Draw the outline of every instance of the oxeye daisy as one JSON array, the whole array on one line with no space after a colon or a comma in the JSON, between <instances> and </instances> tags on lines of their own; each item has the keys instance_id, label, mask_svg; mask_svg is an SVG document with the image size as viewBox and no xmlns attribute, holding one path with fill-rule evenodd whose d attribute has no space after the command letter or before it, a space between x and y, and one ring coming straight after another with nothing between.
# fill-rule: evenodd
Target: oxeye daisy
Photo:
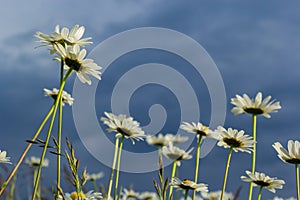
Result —
<instances>
[{"instance_id":1,"label":"oxeye daisy","mask_svg":"<svg viewBox=\"0 0 300 200\"><path fill-rule=\"evenodd\" d=\"M33 156L29 157L31 158L26 158L25 160L25 164L26 164L31 167L38 167L40 164L40 158ZM49 160L45 158L42 163L42 167L48 167L49 165Z\"/></svg>"},{"instance_id":2,"label":"oxeye daisy","mask_svg":"<svg viewBox=\"0 0 300 200\"><path fill-rule=\"evenodd\" d=\"M167 146L170 143L176 144L184 142L188 140L188 137L178 135L170 134L166 134L164 135L160 133L160 134L156 135L158 136L153 135L147 136L146 141L149 145L151 145L159 147Z\"/></svg>"},{"instance_id":3,"label":"oxeye daisy","mask_svg":"<svg viewBox=\"0 0 300 200\"><path fill-rule=\"evenodd\" d=\"M300 142L298 141L289 140L288 143L288 151L278 142L276 142L272 145L277 152L278 154L278 156L283 162L296 165L295 166L296 186L297 196L298 200L300 197L299 178L299 173L300 155Z\"/></svg>"},{"instance_id":4,"label":"oxeye daisy","mask_svg":"<svg viewBox=\"0 0 300 200\"><path fill-rule=\"evenodd\" d=\"M0 149L0 163L6 163L11 164L10 159L10 157L9 157L5 156L8 154L7 153L6 151L1 151Z\"/></svg>"},{"instance_id":5,"label":"oxeye daisy","mask_svg":"<svg viewBox=\"0 0 300 200\"><path fill-rule=\"evenodd\" d=\"M56 59L60 61L63 59L65 66L66 70L70 68L76 72L77 76L82 83L86 83L90 85L91 81L89 77L87 76L88 74L100 80L102 78L100 77L101 73L100 71L102 68L95 63L92 59L85 58L86 54L86 50L84 49L80 49L79 45L70 46L66 45L64 46L60 44L55 44L54 47L58 53L61 57L61 58L57 58Z\"/></svg>"},{"instance_id":6,"label":"oxeye daisy","mask_svg":"<svg viewBox=\"0 0 300 200\"><path fill-rule=\"evenodd\" d=\"M251 173L251 172L247 170L246 173L248 176L249 177L243 176L241 176L241 179L246 182L251 182L255 185L253 186L259 186L260 188L260 190L258 196L258 200L261 198L262 189L264 188L274 193L277 191L274 189L281 189L283 188L283 184L285 184L285 181L283 180L277 179L277 177L272 178L268 176L263 173L255 172L256 173Z\"/></svg>"},{"instance_id":7,"label":"oxeye daisy","mask_svg":"<svg viewBox=\"0 0 300 200\"><path fill-rule=\"evenodd\" d=\"M147 192L143 192L139 194L138 199L143 200L157 200L159 199L156 193L152 192L149 192L145 191Z\"/></svg>"},{"instance_id":8,"label":"oxeye daisy","mask_svg":"<svg viewBox=\"0 0 300 200\"><path fill-rule=\"evenodd\" d=\"M54 88L51 90L44 88L44 92L45 96L49 96L53 98L55 101L58 95L59 91L57 88ZM63 106L65 102L66 103L70 105L71 106L73 104L74 98L72 98L70 94L69 94L65 91L63 91L62 94L62 98Z\"/></svg>"},{"instance_id":9,"label":"oxeye daisy","mask_svg":"<svg viewBox=\"0 0 300 200\"><path fill-rule=\"evenodd\" d=\"M204 199L207 200L220 200L222 191L212 191L208 193L207 192L203 192L201 193ZM234 199L234 195L231 193L229 193L225 192L224 195L224 199L227 200L232 200Z\"/></svg>"},{"instance_id":10,"label":"oxeye daisy","mask_svg":"<svg viewBox=\"0 0 300 200\"><path fill-rule=\"evenodd\" d=\"M68 193L64 194L64 199L60 194L59 199L61 200L65 199L66 200L93 200L102 199L102 194L98 192L97 192L90 191L86 193L80 192L81 193L76 192L70 193L72 194Z\"/></svg>"},{"instance_id":11,"label":"oxeye daisy","mask_svg":"<svg viewBox=\"0 0 300 200\"><path fill-rule=\"evenodd\" d=\"M129 189L129 190L125 188L122 193L121 196L122 194L122 200L134 200L138 198L139 198L139 193L134 191L133 189Z\"/></svg>"}]
</instances>

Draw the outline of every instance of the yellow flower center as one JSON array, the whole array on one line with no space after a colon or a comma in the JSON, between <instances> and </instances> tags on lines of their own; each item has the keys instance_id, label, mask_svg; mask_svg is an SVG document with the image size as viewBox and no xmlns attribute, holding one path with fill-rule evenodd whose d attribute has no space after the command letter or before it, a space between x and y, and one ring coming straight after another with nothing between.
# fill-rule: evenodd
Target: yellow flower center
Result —
<instances>
[{"instance_id":1,"label":"yellow flower center","mask_svg":"<svg viewBox=\"0 0 300 200\"><path fill-rule=\"evenodd\" d=\"M73 192L70 196L70 197L72 200L85 199L86 197L87 196L83 193L82 192L78 193L77 192Z\"/></svg>"},{"instance_id":2,"label":"yellow flower center","mask_svg":"<svg viewBox=\"0 0 300 200\"><path fill-rule=\"evenodd\" d=\"M192 182L191 181L187 179L186 179L182 181L183 184L188 185Z\"/></svg>"},{"instance_id":3,"label":"yellow flower center","mask_svg":"<svg viewBox=\"0 0 300 200\"><path fill-rule=\"evenodd\" d=\"M204 126L201 127L204 129L200 130L196 130L196 133L201 136L206 136L207 135L206 132L210 129L208 127Z\"/></svg>"}]
</instances>

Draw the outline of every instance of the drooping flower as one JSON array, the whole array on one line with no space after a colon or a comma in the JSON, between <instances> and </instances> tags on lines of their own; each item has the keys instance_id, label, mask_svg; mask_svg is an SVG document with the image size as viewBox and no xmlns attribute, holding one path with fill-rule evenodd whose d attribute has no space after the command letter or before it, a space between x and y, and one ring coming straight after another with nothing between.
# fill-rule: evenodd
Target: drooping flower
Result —
<instances>
[{"instance_id":1,"label":"drooping flower","mask_svg":"<svg viewBox=\"0 0 300 200\"><path fill-rule=\"evenodd\" d=\"M278 157L284 162L292 164L300 164L300 142L298 141L289 140L288 143L288 151L284 148L283 147L279 142L276 142L272 145L277 152L278 153Z\"/></svg>"},{"instance_id":2,"label":"drooping flower","mask_svg":"<svg viewBox=\"0 0 300 200\"><path fill-rule=\"evenodd\" d=\"M190 133L196 134L198 138L200 135L203 140L206 136L211 136L212 132L208 127L203 125L203 124L199 122L195 123L195 122L190 123L186 122L183 122L180 126L181 129L186 131Z\"/></svg>"},{"instance_id":3,"label":"drooping flower","mask_svg":"<svg viewBox=\"0 0 300 200\"><path fill-rule=\"evenodd\" d=\"M228 128L228 130L227 130L221 126L217 126L219 127L214 131L213 137L219 141L217 144L218 146L222 146L225 148L231 148L236 152L240 151L243 152L251 153L253 145L255 142L251 136L247 135L245 135L243 130L238 131L237 129Z\"/></svg>"},{"instance_id":4,"label":"drooping flower","mask_svg":"<svg viewBox=\"0 0 300 200\"><path fill-rule=\"evenodd\" d=\"M7 153L6 151L1 151L0 149L0 163L3 163L12 164L10 161L10 157L6 157Z\"/></svg>"},{"instance_id":5,"label":"drooping flower","mask_svg":"<svg viewBox=\"0 0 300 200\"><path fill-rule=\"evenodd\" d=\"M38 167L40 164L40 158L33 156L29 157L31 158L26 158L25 160L25 164L26 164L31 167ZM42 163L42 167L48 167L49 165L49 160L46 158L45 158Z\"/></svg>"},{"instance_id":6,"label":"drooping flower","mask_svg":"<svg viewBox=\"0 0 300 200\"><path fill-rule=\"evenodd\" d=\"M275 102L275 100L271 101L271 96L267 96L266 98L262 100L262 93L260 92L256 95L255 99L250 99L248 95L244 93L242 98L240 95L236 95L236 97L231 99L231 104L235 105L235 106L231 111L235 114L233 115L238 115L244 113L246 113L256 115L262 115L267 118L271 118L270 113L275 112L282 108L281 107L279 102Z\"/></svg>"},{"instance_id":7,"label":"drooping flower","mask_svg":"<svg viewBox=\"0 0 300 200\"><path fill-rule=\"evenodd\" d=\"M126 139L130 138L134 145L134 140L132 139L138 140L136 141L142 140L145 135L144 131L140 128L140 123L136 121L131 117L125 117L127 116L122 114L118 115L115 115L111 113L105 112L106 117L101 117L101 121L104 121L102 122L110 128L106 129L110 132L116 132L116 137L120 137L124 136Z\"/></svg>"},{"instance_id":8,"label":"drooping flower","mask_svg":"<svg viewBox=\"0 0 300 200\"><path fill-rule=\"evenodd\" d=\"M183 190L194 190L198 192L208 192L208 185L203 183L200 183L198 184L190 180L186 179L182 181L178 178L177 177L173 177L171 181L170 186L174 186L172 187L177 188Z\"/></svg>"},{"instance_id":9,"label":"drooping flower","mask_svg":"<svg viewBox=\"0 0 300 200\"><path fill-rule=\"evenodd\" d=\"M175 146L171 143L167 146L164 146L162 149L162 153L168 158L174 161L176 161L177 166L180 166L181 164L181 160L187 160L192 158L192 154L191 156L190 154L193 149L192 147L190 150L186 151Z\"/></svg>"},{"instance_id":10,"label":"drooping flower","mask_svg":"<svg viewBox=\"0 0 300 200\"><path fill-rule=\"evenodd\" d=\"M104 177L104 173L102 172L98 172L100 173L90 173L92 174L87 173L86 176L86 180L91 181L95 181Z\"/></svg>"},{"instance_id":11,"label":"drooping flower","mask_svg":"<svg viewBox=\"0 0 300 200\"><path fill-rule=\"evenodd\" d=\"M268 176L263 173L255 172L254 174L247 170L246 173L248 176L249 177L243 176L241 176L241 179L246 182L251 182L255 185L253 186L259 186L264 188L274 193L277 191L274 189L281 189L283 188L283 184L285 184L285 181L283 180L277 179L277 177L272 178Z\"/></svg>"},{"instance_id":12,"label":"drooping flower","mask_svg":"<svg viewBox=\"0 0 300 200\"><path fill-rule=\"evenodd\" d=\"M71 193L65 193L64 196L65 200L93 200L102 199L102 194L98 192L88 191L90 192L84 193L83 192L77 193L76 191L70 194ZM60 195L59 198L61 200L64 198Z\"/></svg>"},{"instance_id":13,"label":"drooping flower","mask_svg":"<svg viewBox=\"0 0 300 200\"><path fill-rule=\"evenodd\" d=\"M90 85L91 81L88 75L88 74L100 80L102 78L100 77L101 73L100 70L103 68L99 66L91 59L85 58L86 54L86 50L84 49L80 49L79 45L69 46L66 45L64 46L60 44L55 44L54 47L58 53L61 57L61 58L57 58L55 59L60 61L62 57L64 61L65 67L67 70L70 68L74 70L76 72L77 76L82 83L86 83Z\"/></svg>"},{"instance_id":14,"label":"drooping flower","mask_svg":"<svg viewBox=\"0 0 300 200\"><path fill-rule=\"evenodd\" d=\"M55 101L57 97L57 96L59 92L60 91L56 88L54 88L51 90L44 88L44 92L45 96L48 96L52 97ZM70 105L71 106L73 104L74 98L72 98L70 94L69 94L65 91L62 92L62 96L63 106L65 102L66 103Z\"/></svg>"},{"instance_id":15,"label":"drooping flower","mask_svg":"<svg viewBox=\"0 0 300 200\"><path fill-rule=\"evenodd\" d=\"M201 193L204 199L207 200L220 200L221 195L222 191L212 191L208 193L205 192ZM225 200L229 200L234 199L234 195L231 193L229 193L225 192L224 194L224 198Z\"/></svg>"},{"instance_id":16,"label":"drooping flower","mask_svg":"<svg viewBox=\"0 0 300 200\"><path fill-rule=\"evenodd\" d=\"M147 136L146 140L149 145L153 145L159 147L167 146L170 143L177 144L185 141L188 140L188 137L177 135L172 134L168 134L164 135L160 133L157 137L152 135L151 136Z\"/></svg>"},{"instance_id":17,"label":"drooping flower","mask_svg":"<svg viewBox=\"0 0 300 200\"><path fill-rule=\"evenodd\" d=\"M56 52L54 46L58 44L65 45L72 45L70 46L77 45L83 46L85 45L93 43L89 41L91 37L86 38L82 38L83 35L85 30L84 26L75 25L70 31L68 28L64 27L60 30L60 29L59 25L56 25L55 30L52 34L48 35L40 32L36 32L35 37L40 38L39 42L42 43L42 46L50 46L50 53L52 54Z\"/></svg>"},{"instance_id":18,"label":"drooping flower","mask_svg":"<svg viewBox=\"0 0 300 200\"><path fill-rule=\"evenodd\" d=\"M129 190L125 188L122 193L121 196L122 194L122 200L134 200L138 198L139 198L139 193L134 191L134 190L130 188Z\"/></svg>"}]
</instances>

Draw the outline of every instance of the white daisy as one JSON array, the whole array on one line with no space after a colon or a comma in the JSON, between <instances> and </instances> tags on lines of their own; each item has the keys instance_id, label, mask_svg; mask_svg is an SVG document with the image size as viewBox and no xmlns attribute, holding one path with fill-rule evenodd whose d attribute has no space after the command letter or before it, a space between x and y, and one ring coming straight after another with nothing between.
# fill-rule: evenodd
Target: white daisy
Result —
<instances>
[{"instance_id":1,"label":"white daisy","mask_svg":"<svg viewBox=\"0 0 300 200\"><path fill-rule=\"evenodd\" d=\"M106 117L101 117L101 121L104 121L102 122L110 128L106 129L110 132L117 132L116 137L120 137L124 136L126 139L130 138L134 145L134 140L132 139L136 139L137 141L142 140L145 135L144 131L140 128L140 123L136 121L131 117L125 117L127 116L122 114L118 115L113 115L115 114L105 112Z\"/></svg>"},{"instance_id":2,"label":"white daisy","mask_svg":"<svg viewBox=\"0 0 300 200\"><path fill-rule=\"evenodd\" d=\"M288 143L288 151L284 148L283 147L279 142L276 142L272 145L277 152L278 153L278 157L284 162L292 164L300 164L300 142L298 141L289 140Z\"/></svg>"},{"instance_id":3,"label":"white daisy","mask_svg":"<svg viewBox=\"0 0 300 200\"><path fill-rule=\"evenodd\" d=\"M198 192L208 192L208 185L203 183L197 184L194 182L190 180L186 179L182 181L179 178L175 177L171 180L170 186L174 186L172 187L177 188L183 190L194 190Z\"/></svg>"},{"instance_id":4,"label":"white daisy","mask_svg":"<svg viewBox=\"0 0 300 200\"><path fill-rule=\"evenodd\" d=\"M52 97L55 101L57 97L57 96L59 92L60 91L56 88L54 88L51 90L44 88L44 92L45 96L48 96ZM74 98L72 98L70 94L69 94L65 91L62 92L62 96L63 106L65 102L66 103L70 105L71 106L73 104Z\"/></svg>"},{"instance_id":5,"label":"white daisy","mask_svg":"<svg viewBox=\"0 0 300 200\"><path fill-rule=\"evenodd\" d=\"M10 157L6 157L7 153L6 151L1 151L0 149L0 163L5 163L12 164L10 161Z\"/></svg>"},{"instance_id":6,"label":"white daisy","mask_svg":"<svg viewBox=\"0 0 300 200\"><path fill-rule=\"evenodd\" d=\"M139 193L134 191L133 189L129 189L129 190L125 188L122 193L121 196L122 196L122 200L134 200L138 198L139 198Z\"/></svg>"},{"instance_id":7,"label":"white daisy","mask_svg":"<svg viewBox=\"0 0 300 200\"><path fill-rule=\"evenodd\" d=\"M159 199L156 193L154 192L149 192L145 191L147 192L141 192L143 193L139 194L138 198L142 200L157 200Z\"/></svg>"},{"instance_id":8,"label":"white daisy","mask_svg":"<svg viewBox=\"0 0 300 200\"><path fill-rule=\"evenodd\" d=\"M199 122L195 123L195 122L190 123L186 122L183 122L180 126L181 129L186 131L190 133L196 134L198 138L200 135L202 139L206 137L206 136L210 136L212 133L212 132L208 127L203 125L203 124Z\"/></svg>"},{"instance_id":9,"label":"white daisy","mask_svg":"<svg viewBox=\"0 0 300 200\"><path fill-rule=\"evenodd\" d=\"M267 118L271 117L269 113L276 112L280 109L281 109L280 103L279 102L275 102L275 100L271 101L271 96L267 96L263 101L262 99L262 93L260 92L256 95L255 99L250 99L248 95L243 93L243 97L236 95L236 98L232 98L230 103L236 106L231 111L235 114L233 115L238 115L243 113L247 113L255 115L262 115Z\"/></svg>"},{"instance_id":10,"label":"white daisy","mask_svg":"<svg viewBox=\"0 0 300 200\"><path fill-rule=\"evenodd\" d=\"M84 26L75 25L70 31L68 28L64 27L60 30L60 29L59 25L56 25L55 30L52 34L48 35L40 32L36 32L35 37L39 38L41 43L42 43L42 46L51 46L50 51L51 55L57 51L52 47L57 44L59 44L58 43L63 45L67 44L72 46L77 44L81 46L93 43L91 42L87 41L91 39L91 37L85 38L80 39L83 35L85 30Z\"/></svg>"},{"instance_id":11,"label":"white daisy","mask_svg":"<svg viewBox=\"0 0 300 200\"><path fill-rule=\"evenodd\" d=\"M177 166L180 166L181 164L181 160L187 160L192 158L192 154L191 156L190 154L193 149L194 148L192 148L186 152L185 150L178 148L180 147L173 146L173 145L171 142L168 146L164 146L162 149L162 153L168 158L174 161L176 161Z\"/></svg>"},{"instance_id":12,"label":"white daisy","mask_svg":"<svg viewBox=\"0 0 300 200\"><path fill-rule=\"evenodd\" d=\"M97 192L90 191L86 193L80 192L81 193L74 192L70 194L71 193L68 193L64 194L64 196L65 200L93 200L102 199L102 194L98 192ZM59 196L60 200L62 200L63 199L61 195Z\"/></svg>"},{"instance_id":13,"label":"white daisy","mask_svg":"<svg viewBox=\"0 0 300 200\"><path fill-rule=\"evenodd\" d=\"M25 164L26 164L32 167L36 167L40 165L40 158L33 156L29 157L31 158L26 158L25 160ZM48 167L49 165L49 160L46 158L44 158L42 165L42 167Z\"/></svg>"},{"instance_id":14,"label":"white daisy","mask_svg":"<svg viewBox=\"0 0 300 200\"><path fill-rule=\"evenodd\" d=\"M185 141L188 140L188 137L178 135L168 134L164 135L160 133L157 137L155 136L147 136L146 140L149 145L152 145L160 147L166 146L170 143L177 144Z\"/></svg>"},{"instance_id":15,"label":"white daisy","mask_svg":"<svg viewBox=\"0 0 300 200\"><path fill-rule=\"evenodd\" d=\"M293 197L287 198L286 199L275 196L273 199L274 200L297 200L297 199Z\"/></svg>"},{"instance_id":16,"label":"white daisy","mask_svg":"<svg viewBox=\"0 0 300 200\"><path fill-rule=\"evenodd\" d=\"M253 186L259 186L264 188L274 193L277 191L274 189L281 189L283 188L283 184L285 184L285 182L286 181L282 180L276 178L278 177L272 178L268 176L263 173L255 172L253 175L250 171L246 171L246 173L248 176L249 177L243 176L241 176L241 179L246 182L251 182L255 185Z\"/></svg>"},{"instance_id":17,"label":"white daisy","mask_svg":"<svg viewBox=\"0 0 300 200\"><path fill-rule=\"evenodd\" d=\"M95 181L104 177L104 173L102 172L98 172L100 173L93 173L91 174L87 173L86 176L86 180L93 181Z\"/></svg>"},{"instance_id":18,"label":"white daisy","mask_svg":"<svg viewBox=\"0 0 300 200\"><path fill-rule=\"evenodd\" d=\"M201 193L201 194L205 200L220 200L222 191L214 191L207 193L205 192ZM227 200L232 200L234 199L234 195L231 193L229 193L225 192L224 195L224 199Z\"/></svg>"},{"instance_id":19,"label":"white daisy","mask_svg":"<svg viewBox=\"0 0 300 200\"><path fill-rule=\"evenodd\" d=\"M102 78L100 77L101 73L100 70L103 68L99 66L91 59L87 59L85 58L86 54L86 50L84 49L80 50L80 49L79 45L69 46L66 45L64 46L60 44L55 44L54 47L60 56L64 59L65 69L67 69L71 68L76 72L77 76L82 83L86 83L90 85L91 81L87 74L91 75L100 80ZM56 59L60 61L60 58L56 58Z\"/></svg>"},{"instance_id":20,"label":"white daisy","mask_svg":"<svg viewBox=\"0 0 300 200\"><path fill-rule=\"evenodd\" d=\"M219 141L217 144L218 146L222 146L225 148L231 148L236 152L240 151L243 152L251 153L253 146L255 143L255 142L252 137L248 135L244 135L244 131L242 130L239 131L235 129L230 128L227 130L224 128L220 126L218 126L217 130L214 131L213 137Z\"/></svg>"},{"instance_id":21,"label":"white daisy","mask_svg":"<svg viewBox=\"0 0 300 200\"><path fill-rule=\"evenodd\" d=\"M194 200L203 200L203 198L201 196L197 195L196 194ZM193 198L189 196L188 195L187 200L193 200ZM185 198L183 197L181 197L180 200L185 200ZM218 198L218 200L219 200L219 199Z\"/></svg>"}]
</instances>

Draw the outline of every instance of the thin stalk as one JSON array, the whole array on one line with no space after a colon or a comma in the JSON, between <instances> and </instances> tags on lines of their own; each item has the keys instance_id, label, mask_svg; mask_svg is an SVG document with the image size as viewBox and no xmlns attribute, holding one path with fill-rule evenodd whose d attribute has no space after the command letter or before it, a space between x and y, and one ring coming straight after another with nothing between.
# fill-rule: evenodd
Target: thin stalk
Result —
<instances>
[{"instance_id":1,"label":"thin stalk","mask_svg":"<svg viewBox=\"0 0 300 200\"><path fill-rule=\"evenodd\" d=\"M197 183L198 179L199 165L200 159L201 149L201 145L202 135L199 135L198 140L197 146L196 159L196 163L194 178L194 182ZM196 190L194 190L193 193L192 200L194 200L196 195Z\"/></svg>"},{"instance_id":2,"label":"thin stalk","mask_svg":"<svg viewBox=\"0 0 300 200\"><path fill-rule=\"evenodd\" d=\"M34 186L37 174L37 168L35 167L33 167L33 171L34 169L33 174L33 186ZM36 195L38 200L40 200L40 186L38 183L38 188L37 195Z\"/></svg>"},{"instance_id":3,"label":"thin stalk","mask_svg":"<svg viewBox=\"0 0 300 200\"><path fill-rule=\"evenodd\" d=\"M115 186L114 195L114 199L116 199L116 194L118 189L119 175L120 168L121 156L122 149L124 140L124 134L121 139L118 151L118 155L117 166L116 173Z\"/></svg>"},{"instance_id":4,"label":"thin stalk","mask_svg":"<svg viewBox=\"0 0 300 200\"><path fill-rule=\"evenodd\" d=\"M9 200L14 200L15 187L16 185L17 175L14 175L13 178L9 193Z\"/></svg>"},{"instance_id":5,"label":"thin stalk","mask_svg":"<svg viewBox=\"0 0 300 200\"><path fill-rule=\"evenodd\" d=\"M177 163L176 165L176 161L177 160L173 161L172 171L171 176L171 181L175 176L176 169ZM170 186L169 195L169 196L168 200L170 200L172 195L173 190L173 186Z\"/></svg>"},{"instance_id":6,"label":"thin stalk","mask_svg":"<svg viewBox=\"0 0 300 200\"><path fill-rule=\"evenodd\" d=\"M263 187L261 185L260 188L257 200L260 200L262 195L262 191Z\"/></svg>"},{"instance_id":7,"label":"thin stalk","mask_svg":"<svg viewBox=\"0 0 300 200\"><path fill-rule=\"evenodd\" d=\"M0 192L0 197L4 191L14 175L15 175L17 170L24 159L27 153L31 147L32 145L32 143L28 143L27 146L22 154L11 172L6 180L2 185ZM42 129L47 121L51 115L54 109L54 103L46 115L38 129L35 134L31 140L31 141L35 141L36 139L39 135Z\"/></svg>"},{"instance_id":8,"label":"thin stalk","mask_svg":"<svg viewBox=\"0 0 300 200\"><path fill-rule=\"evenodd\" d=\"M95 192L98 192L99 191L98 188L96 181L97 180L93 180L92 182Z\"/></svg>"},{"instance_id":9,"label":"thin stalk","mask_svg":"<svg viewBox=\"0 0 300 200\"><path fill-rule=\"evenodd\" d=\"M70 68L67 72L61 84L56 100L55 99L54 109L50 123L44 146L42 154L40 160L40 164L38 168L37 176L35 182L32 198L32 200L34 200L36 195L40 178L42 166L42 164L44 160L46 152L48 146L51 133L53 127L54 121L56 114L57 108L59 103L59 99L61 98L64 85L65 85L67 79L71 73L72 72L72 68Z\"/></svg>"},{"instance_id":10,"label":"thin stalk","mask_svg":"<svg viewBox=\"0 0 300 200\"><path fill-rule=\"evenodd\" d=\"M296 178L296 184L297 196L297 200L300 200L300 195L299 180L299 168L298 164L295 164L295 168Z\"/></svg>"},{"instance_id":11,"label":"thin stalk","mask_svg":"<svg viewBox=\"0 0 300 200\"><path fill-rule=\"evenodd\" d=\"M185 192L184 200L187 200L188 198L188 193L189 189L186 189Z\"/></svg>"},{"instance_id":12,"label":"thin stalk","mask_svg":"<svg viewBox=\"0 0 300 200\"><path fill-rule=\"evenodd\" d=\"M116 137L115 142L115 147L113 161L111 169L111 171L109 183L107 195L107 199L110 200L110 196L113 182L114 173L116 164L117 156L118 149L119 143L119 139L120 138Z\"/></svg>"},{"instance_id":13,"label":"thin stalk","mask_svg":"<svg viewBox=\"0 0 300 200\"><path fill-rule=\"evenodd\" d=\"M229 151L227 159L226 166L224 174L224 179L222 189L221 198L219 199L224 200L224 197L226 186L228 174L230 162L232 153L232 146Z\"/></svg>"},{"instance_id":14,"label":"thin stalk","mask_svg":"<svg viewBox=\"0 0 300 200\"><path fill-rule=\"evenodd\" d=\"M252 161L252 166L251 171L254 175L255 170L256 156L256 143L253 144ZM253 133L252 136L253 136L253 140L256 142L257 141L256 136L256 126L257 128L256 122L257 117L254 113L252 116L253 121L252 126ZM253 187L253 183L251 182L250 181L249 189L248 200L251 200L252 198Z\"/></svg>"}]
</instances>

